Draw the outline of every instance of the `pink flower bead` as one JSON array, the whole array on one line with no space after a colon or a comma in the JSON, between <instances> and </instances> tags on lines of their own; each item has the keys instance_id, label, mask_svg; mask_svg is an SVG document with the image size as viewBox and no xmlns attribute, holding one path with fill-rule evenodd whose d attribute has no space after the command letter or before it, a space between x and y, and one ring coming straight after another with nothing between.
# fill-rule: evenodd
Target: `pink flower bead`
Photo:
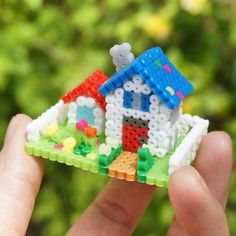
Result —
<instances>
[{"instance_id":1,"label":"pink flower bead","mask_svg":"<svg viewBox=\"0 0 236 236\"><path fill-rule=\"evenodd\" d=\"M88 125L88 124L87 120L83 119L82 119L77 122L76 123L76 129L79 131L84 131L85 129Z\"/></svg>"},{"instance_id":2,"label":"pink flower bead","mask_svg":"<svg viewBox=\"0 0 236 236\"><path fill-rule=\"evenodd\" d=\"M61 150L63 148L63 144L55 144L54 147L56 149Z\"/></svg>"}]
</instances>

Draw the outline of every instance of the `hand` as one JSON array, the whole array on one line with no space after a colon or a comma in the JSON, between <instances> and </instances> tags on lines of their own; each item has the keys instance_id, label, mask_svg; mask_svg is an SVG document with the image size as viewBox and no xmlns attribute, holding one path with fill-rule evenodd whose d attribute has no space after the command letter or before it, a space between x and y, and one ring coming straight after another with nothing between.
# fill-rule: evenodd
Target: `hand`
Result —
<instances>
[{"instance_id":1,"label":"hand","mask_svg":"<svg viewBox=\"0 0 236 236\"><path fill-rule=\"evenodd\" d=\"M229 235L227 223L224 210L227 199L227 195L231 169L231 141L228 135L222 132L211 132L201 141L200 150L194 164L195 168L191 167L187 167L179 169L170 177L169 190L170 199L175 213L175 217L168 231L168 235L180 236L187 235L216 236ZM3 148L0 155L0 235L24 235L27 229L34 206L35 200L38 193L43 175L44 165L42 158L30 158L24 151L24 146L26 138L25 130L30 118L24 115L17 115L11 121L7 131ZM111 179L105 188L91 205L69 231L67 235L106 235L123 236L131 234L152 197L156 189L156 187L134 182L132 183L115 179Z\"/></svg>"}]
</instances>

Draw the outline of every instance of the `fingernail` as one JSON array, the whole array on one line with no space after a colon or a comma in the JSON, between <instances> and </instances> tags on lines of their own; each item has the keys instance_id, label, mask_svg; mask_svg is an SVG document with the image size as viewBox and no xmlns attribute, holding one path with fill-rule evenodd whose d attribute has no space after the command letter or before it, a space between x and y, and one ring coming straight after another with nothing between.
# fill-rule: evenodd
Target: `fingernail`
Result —
<instances>
[{"instance_id":1,"label":"fingernail","mask_svg":"<svg viewBox=\"0 0 236 236\"><path fill-rule=\"evenodd\" d=\"M15 116L13 116L8 126L7 131L5 137L4 144L5 144L11 139L12 135L13 135L18 123L18 119L19 120L17 115Z\"/></svg>"}]
</instances>

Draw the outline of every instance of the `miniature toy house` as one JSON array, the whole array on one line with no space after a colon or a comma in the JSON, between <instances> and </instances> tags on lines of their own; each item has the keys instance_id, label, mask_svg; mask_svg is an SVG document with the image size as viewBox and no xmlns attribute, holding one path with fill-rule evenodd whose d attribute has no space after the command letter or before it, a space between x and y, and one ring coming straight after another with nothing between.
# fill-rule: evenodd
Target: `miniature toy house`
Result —
<instances>
[{"instance_id":1,"label":"miniature toy house","mask_svg":"<svg viewBox=\"0 0 236 236\"><path fill-rule=\"evenodd\" d=\"M98 89L102 84L106 82L108 78L104 74L101 70L96 70L92 75L85 79L85 81L75 88L62 97L64 104L68 104L68 111L67 115L68 119L68 123L75 123L81 120L87 120L88 124L93 126L97 129L97 134L101 134L104 130L105 118L105 108L106 104L104 96L101 95Z\"/></svg>"},{"instance_id":2,"label":"miniature toy house","mask_svg":"<svg viewBox=\"0 0 236 236\"><path fill-rule=\"evenodd\" d=\"M193 90L192 86L177 70L164 54L160 48L154 48L149 50L139 57L113 76L103 85L100 88L101 93L106 97L107 104L106 121L106 136L117 139L122 144L124 149L128 151L136 152L143 144L147 144L153 154L162 157L175 145L178 131L178 121L181 113L180 104L188 94ZM116 48L116 53L113 52L113 58L119 57L120 48ZM129 56L129 50L125 51Z\"/></svg>"},{"instance_id":3,"label":"miniature toy house","mask_svg":"<svg viewBox=\"0 0 236 236\"><path fill-rule=\"evenodd\" d=\"M193 87L181 74L169 60L159 47L148 50L135 59L128 43L113 46L110 51L117 72L108 79L101 70L97 70L82 83L62 97L57 103L30 123L27 128L27 142L25 148L27 153L69 165L130 181L136 181L159 186L167 186L169 175L179 167L190 165L194 159L202 137L206 134L209 122L199 117L188 114L182 114L182 102L192 92Z\"/></svg>"}]
</instances>

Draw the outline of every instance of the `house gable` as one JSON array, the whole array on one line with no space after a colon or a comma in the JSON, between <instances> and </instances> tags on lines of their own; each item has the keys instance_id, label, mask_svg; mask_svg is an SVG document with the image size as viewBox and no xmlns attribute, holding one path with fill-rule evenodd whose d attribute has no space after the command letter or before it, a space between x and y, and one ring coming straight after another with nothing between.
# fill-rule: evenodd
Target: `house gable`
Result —
<instances>
[{"instance_id":1,"label":"house gable","mask_svg":"<svg viewBox=\"0 0 236 236\"><path fill-rule=\"evenodd\" d=\"M159 98L168 108L173 109L177 107L181 102L186 97L192 92L193 88L191 84L185 79L164 54L161 48L157 47L148 50L136 59L129 65L121 71L115 74L104 84L98 90L105 96L117 88L122 86L123 84L134 76L138 74L151 89L154 94L159 97Z\"/></svg>"},{"instance_id":2,"label":"house gable","mask_svg":"<svg viewBox=\"0 0 236 236\"><path fill-rule=\"evenodd\" d=\"M108 78L101 70L96 70L95 72L84 80L84 82L79 85L72 90L70 91L61 98L62 99L64 103L69 103L75 100L76 100L77 97L82 96L88 96L93 98L101 107L105 112L106 101L105 103L105 97L99 92L98 88L109 79Z\"/></svg>"}]
</instances>

